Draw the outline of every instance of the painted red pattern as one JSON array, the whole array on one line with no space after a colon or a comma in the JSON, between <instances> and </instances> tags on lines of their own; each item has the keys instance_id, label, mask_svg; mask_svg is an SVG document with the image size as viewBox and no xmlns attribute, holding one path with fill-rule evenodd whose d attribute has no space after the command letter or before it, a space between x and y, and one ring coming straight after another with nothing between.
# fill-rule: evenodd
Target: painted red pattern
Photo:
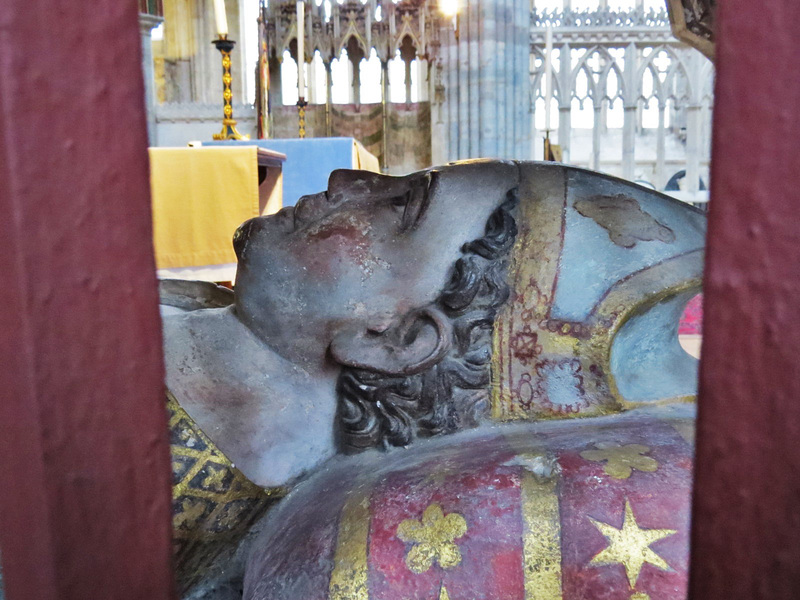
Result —
<instances>
[{"instance_id":1,"label":"painted red pattern","mask_svg":"<svg viewBox=\"0 0 800 600\"><path fill-rule=\"evenodd\" d=\"M683 335L702 334L702 322L703 318L702 305L702 294L699 294L693 298L687 304L681 317L679 327L679 334Z\"/></svg>"},{"instance_id":2,"label":"painted red pattern","mask_svg":"<svg viewBox=\"0 0 800 600\"><path fill-rule=\"evenodd\" d=\"M586 460L576 450L560 453L559 462L562 468L562 479L559 491L562 529L562 569L564 600L629 600L634 593L645 594L655 600L685 600L687 591L691 477L691 448L670 426L657 424L643 427L625 436L624 444L643 444L653 449L648 455L660 464L653 473L634 470L628 479L616 479L605 473L603 464ZM609 542L590 519L607 524L617 529L622 529L626 503L630 502L638 527L645 529L677 530L675 533L653 543L650 548L668 563L670 570L663 570L648 563L644 564L633 589L622 564L591 564L594 557L609 546ZM653 445L653 439L659 439L659 445Z\"/></svg>"},{"instance_id":3,"label":"painted red pattern","mask_svg":"<svg viewBox=\"0 0 800 600\"><path fill-rule=\"evenodd\" d=\"M489 467L461 474L437 477L437 467L429 470L430 475L419 479L406 473L394 475L372 497L373 514L370 533L369 562L369 586L371 599L438 599L443 585L451 599L498 600L518 600L524 597L522 562L522 521L520 495L520 468L515 466L505 466L493 462ZM412 545L397 538L397 526L406 519L421 519L423 512L433 503L439 504L445 515L456 513L464 517L467 524L467 534L453 541L459 546L462 557L460 564L450 569L444 569L436 563L426 572L418 574L411 571L404 560Z\"/></svg>"},{"instance_id":4,"label":"painted red pattern","mask_svg":"<svg viewBox=\"0 0 800 600\"><path fill-rule=\"evenodd\" d=\"M524 468L510 451L496 451L506 444L495 439L495 451L478 452L479 459L431 461L414 469L389 475L372 493L368 556L368 585L371 600L405 599L438 600L443 586L451 600L522 600L524 596L524 538L521 483ZM634 471L628 479L615 479L605 472L605 464L581 457L582 451L595 449L594 442L578 442L571 436L562 442L550 442L548 453L557 458L561 471L558 484L563 594L563 600L629 600L633 597L663 600L685 600L687 590L692 448L671 426L660 421L609 431L597 437L601 444L620 445L639 444L647 447L646 455L658 462L655 472ZM430 505L439 504L445 516L456 512L466 520L467 532L455 540L463 557L457 567L445 568L436 563L423 573L414 573L405 562L414 543L398 538L398 526L407 519L419 520ZM630 503L638 527L645 530L676 530L647 546L670 567L666 570L646 562L632 587L623 564L591 564L594 557L610 544L591 519L622 529L626 503Z\"/></svg>"}]
</instances>

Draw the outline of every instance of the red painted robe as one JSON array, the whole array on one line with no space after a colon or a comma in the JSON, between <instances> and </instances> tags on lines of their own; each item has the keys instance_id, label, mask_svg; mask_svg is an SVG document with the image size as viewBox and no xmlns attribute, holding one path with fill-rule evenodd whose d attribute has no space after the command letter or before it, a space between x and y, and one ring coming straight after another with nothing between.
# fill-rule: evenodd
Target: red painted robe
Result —
<instances>
[{"instance_id":1,"label":"red painted robe","mask_svg":"<svg viewBox=\"0 0 800 600\"><path fill-rule=\"evenodd\" d=\"M577 421L497 426L429 442L413 449L341 459L302 485L271 513L248 570L245 597L250 600L292 598L349 600L466 599L665 600L686 598L692 457L692 406L680 406Z\"/></svg>"}]
</instances>

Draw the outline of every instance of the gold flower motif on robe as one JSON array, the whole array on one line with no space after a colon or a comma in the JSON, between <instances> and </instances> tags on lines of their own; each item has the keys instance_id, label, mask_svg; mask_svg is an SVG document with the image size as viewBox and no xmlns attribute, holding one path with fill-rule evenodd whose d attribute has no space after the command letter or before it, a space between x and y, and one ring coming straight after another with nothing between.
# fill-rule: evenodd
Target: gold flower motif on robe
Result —
<instances>
[{"instance_id":1,"label":"gold flower motif on robe","mask_svg":"<svg viewBox=\"0 0 800 600\"><path fill-rule=\"evenodd\" d=\"M413 573L423 573L429 570L435 562L444 569L455 567L461 562L461 552L454 540L463 536L467 530L467 525L464 517L456 513L444 514L440 505L434 503L426 508L420 520L408 519L400 523L397 529L397 537L404 542L409 542L413 544L406 557L405 563Z\"/></svg>"},{"instance_id":2,"label":"gold flower motif on robe","mask_svg":"<svg viewBox=\"0 0 800 600\"><path fill-rule=\"evenodd\" d=\"M659 463L651 457L645 455L650 452L650 448L646 446L637 444L631 444L622 446L603 446L597 445L595 450L587 450L580 453L581 458L596 462L605 462L604 469L605 473L616 479L626 479L630 477L634 469L643 472L656 472Z\"/></svg>"}]
</instances>

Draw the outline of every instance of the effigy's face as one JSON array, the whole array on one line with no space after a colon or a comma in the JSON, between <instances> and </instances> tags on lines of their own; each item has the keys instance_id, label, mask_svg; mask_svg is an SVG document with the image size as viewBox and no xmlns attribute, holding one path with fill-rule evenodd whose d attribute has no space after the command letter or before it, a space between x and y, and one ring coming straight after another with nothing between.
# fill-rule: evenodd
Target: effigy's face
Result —
<instances>
[{"instance_id":1,"label":"effigy's face","mask_svg":"<svg viewBox=\"0 0 800 600\"><path fill-rule=\"evenodd\" d=\"M514 163L497 161L471 161L396 178L360 171L336 171L331 175L328 191L301 198L295 207L286 208L271 216L252 219L241 226L233 238L239 262L236 285L236 310L241 320L288 358L303 359L325 350L338 329L360 322L369 330L380 332L399 316L433 301L442 289L463 244L482 235L489 215L505 198L507 191L517 185L518 171Z\"/></svg>"}]
</instances>

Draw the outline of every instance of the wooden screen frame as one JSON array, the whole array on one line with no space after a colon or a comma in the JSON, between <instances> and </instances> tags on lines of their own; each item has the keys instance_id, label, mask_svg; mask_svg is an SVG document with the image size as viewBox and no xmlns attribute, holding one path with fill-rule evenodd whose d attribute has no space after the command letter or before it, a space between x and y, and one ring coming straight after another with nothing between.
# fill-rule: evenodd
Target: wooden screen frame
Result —
<instances>
[{"instance_id":1,"label":"wooden screen frame","mask_svg":"<svg viewBox=\"0 0 800 600\"><path fill-rule=\"evenodd\" d=\"M0 208L0 270L4 278L4 306L0 314L0 390L0 540L8 600L166 600L174 597L170 569L170 474L163 399L163 373L148 194L145 119L136 3L123 1L4 0L0 23ZM800 382L795 364L800 353L800 238L797 225L800 190L794 179L800 171L800 80L798 76L800 5L796 0L772 0L768 6L749 0L726 0L720 4L711 209L705 291L705 337L702 360L691 591L695 600L793 600L800 597L800 443Z\"/></svg>"},{"instance_id":2,"label":"wooden screen frame","mask_svg":"<svg viewBox=\"0 0 800 600\"><path fill-rule=\"evenodd\" d=\"M0 543L7 600L168 600L174 597L171 569L171 477L149 197L146 127L137 4L128 0L3 0L0 19L0 267L4 282L0 328Z\"/></svg>"},{"instance_id":3,"label":"wooden screen frame","mask_svg":"<svg viewBox=\"0 0 800 600\"><path fill-rule=\"evenodd\" d=\"M800 112L797 107L800 96L800 4L795 0L722 0L718 7L716 58L717 69L707 256L704 284L704 335L701 364L690 588L694 600L795 600L800 597L800 367L800 199Z\"/></svg>"}]
</instances>

